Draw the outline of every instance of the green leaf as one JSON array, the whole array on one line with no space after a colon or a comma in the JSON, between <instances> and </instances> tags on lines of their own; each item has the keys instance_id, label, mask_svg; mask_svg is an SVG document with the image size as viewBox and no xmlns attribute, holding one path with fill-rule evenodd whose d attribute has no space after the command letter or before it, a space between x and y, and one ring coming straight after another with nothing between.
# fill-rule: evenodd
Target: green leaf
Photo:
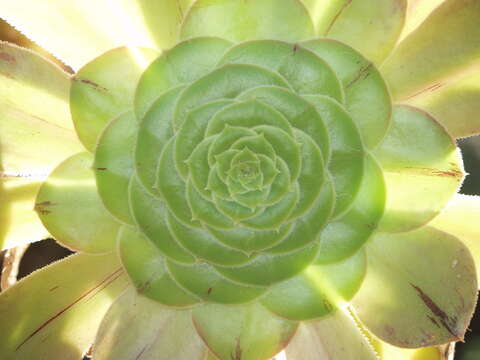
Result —
<instances>
[{"instance_id":1,"label":"green leaf","mask_svg":"<svg viewBox=\"0 0 480 360\"><path fill-rule=\"evenodd\" d=\"M47 0L40 2L33 0L21 0L17 2L10 2L2 7L2 17L30 38L75 69L79 68L92 59L111 49L121 46L142 46L159 49L171 47L177 41L179 26L188 7L194 0L163 0L159 1L139 0L118 0L114 4L107 0L72 0L67 3L61 0Z\"/></svg>"},{"instance_id":2,"label":"green leaf","mask_svg":"<svg viewBox=\"0 0 480 360\"><path fill-rule=\"evenodd\" d=\"M480 279L480 228L478 225L478 221L480 214L480 197L457 194L448 205L430 224L431 226L448 233L460 239L469 249L475 260L477 267L477 278Z\"/></svg>"},{"instance_id":3,"label":"green leaf","mask_svg":"<svg viewBox=\"0 0 480 360\"><path fill-rule=\"evenodd\" d=\"M316 28L317 34L341 41L351 46L375 63L381 63L387 56L395 45L404 25L407 5L407 0L336 0L326 2L317 9L313 4L314 17L316 17ZM323 10L322 14L315 13Z\"/></svg>"},{"instance_id":4,"label":"green leaf","mask_svg":"<svg viewBox=\"0 0 480 360\"><path fill-rule=\"evenodd\" d=\"M320 359L325 360L377 360L378 358L373 348L356 323L347 310L339 310L329 316L313 322L305 322L301 324L295 336L285 351L287 360L316 360Z\"/></svg>"},{"instance_id":5,"label":"green leaf","mask_svg":"<svg viewBox=\"0 0 480 360\"><path fill-rule=\"evenodd\" d=\"M0 187L0 196L2 200L0 207L0 218L2 225L0 236L1 248L7 248L39 240L48 234L34 212L34 199L40 183L57 164L70 155L83 150L75 135L69 113L68 102L69 79L67 74L51 62L32 52L7 43L0 42L0 172L1 176Z\"/></svg>"},{"instance_id":6,"label":"green leaf","mask_svg":"<svg viewBox=\"0 0 480 360\"><path fill-rule=\"evenodd\" d=\"M430 227L424 227L412 232L397 234L378 234L369 243L367 247L368 262L367 275L361 288L353 300L353 305L360 319L371 332L382 340L399 347L410 348L432 346L463 339L477 300L477 285L474 262L467 248L456 237Z\"/></svg>"},{"instance_id":7,"label":"green leaf","mask_svg":"<svg viewBox=\"0 0 480 360\"><path fill-rule=\"evenodd\" d=\"M129 224L134 224L128 199L128 191L129 183L134 172L134 152L137 130L137 123L133 111L129 111L112 120L103 131L99 139L95 154L93 166L98 192L105 206L116 219Z\"/></svg>"},{"instance_id":8,"label":"green leaf","mask_svg":"<svg viewBox=\"0 0 480 360\"><path fill-rule=\"evenodd\" d=\"M258 303L253 303L239 306L209 305L204 305L193 310L193 321L199 334L212 352L221 360L241 359L246 360L262 360L272 357L287 345L297 329L297 323L278 318L271 313Z\"/></svg>"},{"instance_id":9,"label":"green leaf","mask_svg":"<svg viewBox=\"0 0 480 360\"><path fill-rule=\"evenodd\" d=\"M387 189L387 201L385 214L380 225L381 231L394 232L411 230L422 226L439 214L450 199L457 191L464 176L461 158L454 141L441 125L436 122L430 115L422 110L406 105L398 105L394 107L393 123L384 141L378 148L375 153L384 171Z\"/></svg>"},{"instance_id":10,"label":"green leaf","mask_svg":"<svg viewBox=\"0 0 480 360\"><path fill-rule=\"evenodd\" d=\"M355 295L363 280L366 270L366 259L365 252L361 250L352 256L344 260L329 265L312 265L308 267L300 274L293 278L273 286L267 294L261 300L262 304L274 313L284 318L292 320L310 320L327 315L341 307Z\"/></svg>"},{"instance_id":11,"label":"green leaf","mask_svg":"<svg viewBox=\"0 0 480 360\"><path fill-rule=\"evenodd\" d=\"M125 112L133 109L134 92L141 75L153 59L159 54L151 49L122 47L109 51L94 59L80 69L72 78L70 94L70 109L77 133L83 144L89 151L93 152L102 131L110 121Z\"/></svg>"},{"instance_id":12,"label":"green leaf","mask_svg":"<svg viewBox=\"0 0 480 360\"><path fill-rule=\"evenodd\" d=\"M281 7L276 0L239 1L235 0L197 0L187 14L181 30L181 35L183 39L196 36L217 36L237 42L253 39L276 39L288 41L296 41L314 37L313 25L306 9L299 0L283 0Z\"/></svg>"},{"instance_id":13,"label":"green leaf","mask_svg":"<svg viewBox=\"0 0 480 360\"><path fill-rule=\"evenodd\" d=\"M153 360L204 360L207 350L201 339L196 332L191 319L191 312L186 310L174 310L163 306L136 293L134 289L130 288L117 299L107 312L99 328L95 341L93 357L99 360L128 360L132 359Z\"/></svg>"},{"instance_id":14,"label":"green leaf","mask_svg":"<svg viewBox=\"0 0 480 360\"><path fill-rule=\"evenodd\" d=\"M166 266L166 259L150 240L137 230L123 225L118 237L118 250L123 265L127 271L132 282L137 287L137 292L164 305L178 307L188 307L199 302L199 298L192 295L179 286L169 273Z\"/></svg>"},{"instance_id":15,"label":"green leaf","mask_svg":"<svg viewBox=\"0 0 480 360\"><path fill-rule=\"evenodd\" d=\"M438 84L419 94L407 100L406 102L419 107L431 113L447 130L453 137L458 138L480 134L480 121L477 115L480 111L480 71L478 67L479 62L477 62L477 66L472 69L467 70L450 79L442 81Z\"/></svg>"},{"instance_id":16,"label":"green leaf","mask_svg":"<svg viewBox=\"0 0 480 360\"><path fill-rule=\"evenodd\" d=\"M451 77L473 65L480 55L480 48L478 44L480 36L480 28L477 23L480 16L480 3L476 0L447 0L434 11L419 27L400 43L386 61L382 64L381 70L385 77L395 100L405 100L439 85L447 78Z\"/></svg>"},{"instance_id":17,"label":"green leaf","mask_svg":"<svg viewBox=\"0 0 480 360\"><path fill-rule=\"evenodd\" d=\"M390 94L382 76L374 64L362 55L344 43L330 39L314 39L301 44L316 54L331 66L339 78L345 90L345 102L346 108L358 127L367 148L374 148L383 138L389 127L392 109Z\"/></svg>"},{"instance_id":18,"label":"green leaf","mask_svg":"<svg viewBox=\"0 0 480 360\"><path fill-rule=\"evenodd\" d=\"M333 263L351 255L361 248L370 237L376 230L381 219L384 213L386 193L385 180L381 169L378 164L370 154L366 159L365 168L365 173L360 190L349 211L342 216L330 222L321 234L320 245L320 251L316 260L316 264Z\"/></svg>"},{"instance_id":19,"label":"green leaf","mask_svg":"<svg viewBox=\"0 0 480 360\"><path fill-rule=\"evenodd\" d=\"M49 176L41 186L36 199L35 210L44 225L54 237L58 241L69 248L83 251L89 253L99 253L112 251L115 245L118 231L121 226L105 208L97 192L97 188L92 168L93 158L91 154L85 152L73 156L61 163Z\"/></svg>"},{"instance_id":20,"label":"green leaf","mask_svg":"<svg viewBox=\"0 0 480 360\"><path fill-rule=\"evenodd\" d=\"M127 286L127 280L115 255L89 255L82 254L71 256L37 271L20 281L0 295L0 315L2 319L0 326L0 356L6 360L46 358L54 360L79 359L92 343L97 329L104 314L112 302Z\"/></svg>"},{"instance_id":21,"label":"green leaf","mask_svg":"<svg viewBox=\"0 0 480 360\"><path fill-rule=\"evenodd\" d=\"M175 47L164 52L145 70L140 79L135 95L135 112L138 119L143 119L148 110L161 94L175 87L188 84L207 74L213 69L227 49L232 45L228 40L215 37L200 37L179 42ZM192 63L192 57L196 59Z\"/></svg>"}]
</instances>

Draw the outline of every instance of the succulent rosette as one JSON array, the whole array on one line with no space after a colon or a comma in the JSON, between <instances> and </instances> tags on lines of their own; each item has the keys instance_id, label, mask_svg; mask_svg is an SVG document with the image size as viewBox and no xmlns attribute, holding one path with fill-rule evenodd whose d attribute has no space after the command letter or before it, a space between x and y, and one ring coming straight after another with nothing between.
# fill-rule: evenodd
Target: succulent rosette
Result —
<instances>
[{"instance_id":1,"label":"succulent rosette","mask_svg":"<svg viewBox=\"0 0 480 360\"><path fill-rule=\"evenodd\" d=\"M6 43L0 44L2 189L6 199L2 216L4 249L50 234L62 245L80 252L31 275L0 295L0 354L6 359L77 358L93 343L93 359L265 360L279 354L289 360L445 359L453 342L462 339L476 304L477 284L474 257L478 257L478 227L473 219L480 214L480 201L456 194L465 174L455 138L478 134L480 125L472 116L480 104L478 61L480 2L471 0L417 1L385 0L313 1L231 0L86 2L74 1L68 6L55 0L40 3L24 0L6 4L0 15L77 70L70 76L45 59L27 50ZM47 17L41 21L35 18L39 11Z\"/></svg>"}]
</instances>

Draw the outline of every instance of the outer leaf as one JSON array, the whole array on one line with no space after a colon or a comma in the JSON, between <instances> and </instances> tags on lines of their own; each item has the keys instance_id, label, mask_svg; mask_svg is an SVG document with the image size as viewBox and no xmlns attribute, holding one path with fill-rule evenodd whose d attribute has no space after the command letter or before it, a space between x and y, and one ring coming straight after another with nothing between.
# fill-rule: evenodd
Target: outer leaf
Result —
<instances>
[{"instance_id":1,"label":"outer leaf","mask_svg":"<svg viewBox=\"0 0 480 360\"><path fill-rule=\"evenodd\" d=\"M417 349L408 349L396 347L375 339L374 341L374 345L382 360L453 360L454 343L447 343L449 344L433 347L428 347Z\"/></svg>"},{"instance_id":2,"label":"outer leaf","mask_svg":"<svg viewBox=\"0 0 480 360\"><path fill-rule=\"evenodd\" d=\"M2 200L0 207L0 218L2 225L0 240L3 248L38 240L47 234L33 210L34 198L40 181L64 158L82 149L73 131L68 109L68 90L69 84L68 75L52 63L28 50L5 43L0 43L0 172L1 176L0 187L0 196Z\"/></svg>"},{"instance_id":3,"label":"outer leaf","mask_svg":"<svg viewBox=\"0 0 480 360\"><path fill-rule=\"evenodd\" d=\"M143 71L158 54L150 49L121 47L110 51L96 58L81 68L72 79L70 95L70 109L77 133L85 147L90 151L94 151L99 135L109 121L127 111L132 109L134 94L138 81Z\"/></svg>"},{"instance_id":4,"label":"outer leaf","mask_svg":"<svg viewBox=\"0 0 480 360\"><path fill-rule=\"evenodd\" d=\"M478 225L478 219L480 219L480 197L463 195L459 194L451 201L446 209L436 218L431 222L431 226L451 234L459 238L469 249L475 260L477 267L477 278L480 278L480 228Z\"/></svg>"},{"instance_id":5,"label":"outer leaf","mask_svg":"<svg viewBox=\"0 0 480 360\"><path fill-rule=\"evenodd\" d=\"M85 152L73 156L64 161L54 170L42 185L36 199L35 209L45 226L58 241L70 248L92 253L99 253L113 251L120 225L105 208L98 194L94 174L92 170L93 156Z\"/></svg>"},{"instance_id":6,"label":"outer leaf","mask_svg":"<svg viewBox=\"0 0 480 360\"><path fill-rule=\"evenodd\" d=\"M201 339L196 332L191 320L191 311L172 310L137 294L134 289L130 288L110 307L101 324L95 341L93 357L98 360L129 360L133 359L152 360L203 360L207 350Z\"/></svg>"},{"instance_id":7,"label":"outer leaf","mask_svg":"<svg viewBox=\"0 0 480 360\"><path fill-rule=\"evenodd\" d=\"M480 55L480 49L478 45L480 38L480 26L478 26L478 20L480 16L480 3L476 0L447 0L433 12L421 26L403 41L399 45L382 66L381 70L390 86L394 100L403 100L425 91L432 87L438 86L447 78L473 65Z\"/></svg>"},{"instance_id":8,"label":"outer leaf","mask_svg":"<svg viewBox=\"0 0 480 360\"><path fill-rule=\"evenodd\" d=\"M292 360L374 360L378 359L374 349L358 327L353 319L347 311L343 310L339 310L330 316L314 322L305 322L300 325L296 335L286 349L286 360Z\"/></svg>"},{"instance_id":9,"label":"outer leaf","mask_svg":"<svg viewBox=\"0 0 480 360\"><path fill-rule=\"evenodd\" d=\"M382 340L399 347L410 348L432 346L462 339L474 310L477 296L477 286L474 262L467 248L455 237L430 227L425 227L412 232L401 234L380 234L374 237L367 247L368 262L367 275L359 292L352 302L360 319L371 332Z\"/></svg>"},{"instance_id":10,"label":"outer leaf","mask_svg":"<svg viewBox=\"0 0 480 360\"><path fill-rule=\"evenodd\" d=\"M463 179L463 172L460 155L456 148L454 141L441 125L436 122L429 114L416 108L401 105L394 108L393 123L385 139L375 153L384 170L387 189L387 201L385 214L380 224L380 230L389 232L408 231L423 225L437 215L456 192Z\"/></svg>"},{"instance_id":11,"label":"outer leaf","mask_svg":"<svg viewBox=\"0 0 480 360\"><path fill-rule=\"evenodd\" d=\"M193 0L162 0L158 1L140 0L119 0L112 2L108 0L72 0L67 3L62 0L46 0L41 2L33 0L22 0L13 2L9 1L2 4L2 17L19 29L45 49L50 51L75 69L79 68L90 60L106 51L119 46L144 46L152 48L165 48L174 44L177 39L179 25L188 6Z\"/></svg>"},{"instance_id":12,"label":"outer leaf","mask_svg":"<svg viewBox=\"0 0 480 360\"><path fill-rule=\"evenodd\" d=\"M404 23L407 5L407 0L351 0L315 1L309 0L311 12L315 22L317 34L342 41L353 47L375 63L380 63L389 53L396 43Z\"/></svg>"},{"instance_id":13,"label":"outer leaf","mask_svg":"<svg viewBox=\"0 0 480 360\"><path fill-rule=\"evenodd\" d=\"M283 0L280 7L277 0L249 0L245 1L229 0L197 0L187 14L181 30L182 39L198 36L216 36L235 41L241 41L253 39L274 39L288 41L304 40L314 36L313 25L306 9L299 0Z\"/></svg>"},{"instance_id":14,"label":"outer leaf","mask_svg":"<svg viewBox=\"0 0 480 360\"><path fill-rule=\"evenodd\" d=\"M421 93L407 100L407 102L426 110L436 117L436 119L445 126L450 134L457 138L480 134L480 119L477 114L480 113L480 62L477 61L475 66L471 70L467 70L450 79L443 81Z\"/></svg>"},{"instance_id":15,"label":"outer leaf","mask_svg":"<svg viewBox=\"0 0 480 360\"><path fill-rule=\"evenodd\" d=\"M193 309L193 320L198 332L212 352L221 360L239 359L244 360L264 360L274 355L285 347L295 333L297 327L297 323L277 318L257 302L245 305L239 306L207 305Z\"/></svg>"},{"instance_id":16,"label":"outer leaf","mask_svg":"<svg viewBox=\"0 0 480 360\"><path fill-rule=\"evenodd\" d=\"M93 256L92 255L74 255L40 270L23 279L0 295L0 354L2 359L8 360L48 358L54 360L79 359L93 341L94 335L104 314L115 297L126 287L127 281L114 255Z\"/></svg>"},{"instance_id":17,"label":"outer leaf","mask_svg":"<svg viewBox=\"0 0 480 360\"><path fill-rule=\"evenodd\" d=\"M430 0L426 1L422 0L408 0L406 20L399 40L403 40L405 38L420 26L437 7L442 4L446 0Z\"/></svg>"}]
</instances>

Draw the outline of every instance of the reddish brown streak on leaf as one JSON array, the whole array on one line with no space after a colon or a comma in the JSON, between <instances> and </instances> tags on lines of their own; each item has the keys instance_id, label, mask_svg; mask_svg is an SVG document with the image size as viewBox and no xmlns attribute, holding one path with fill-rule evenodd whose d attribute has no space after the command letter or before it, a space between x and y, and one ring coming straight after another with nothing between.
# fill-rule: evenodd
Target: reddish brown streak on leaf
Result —
<instances>
[{"instance_id":1,"label":"reddish brown streak on leaf","mask_svg":"<svg viewBox=\"0 0 480 360\"><path fill-rule=\"evenodd\" d=\"M96 169L96 170L103 171L107 170L107 168L105 167L99 167L97 168Z\"/></svg>"},{"instance_id":2,"label":"reddish brown streak on leaf","mask_svg":"<svg viewBox=\"0 0 480 360\"><path fill-rule=\"evenodd\" d=\"M240 344L240 340L241 339L237 338L236 343L235 353L233 354L231 354L231 359L234 360L241 360L242 356L242 350Z\"/></svg>"},{"instance_id":3,"label":"reddish brown streak on leaf","mask_svg":"<svg viewBox=\"0 0 480 360\"><path fill-rule=\"evenodd\" d=\"M431 168L413 167L405 167L405 169L409 169L416 170L420 173L427 176L433 176L450 177L461 178L463 175L461 171L455 169L445 170L439 170Z\"/></svg>"},{"instance_id":4,"label":"reddish brown streak on leaf","mask_svg":"<svg viewBox=\"0 0 480 360\"><path fill-rule=\"evenodd\" d=\"M50 287L49 291L53 291L57 289L58 287L59 289L59 286L55 286L51 288Z\"/></svg>"},{"instance_id":5,"label":"reddish brown streak on leaf","mask_svg":"<svg viewBox=\"0 0 480 360\"><path fill-rule=\"evenodd\" d=\"M49 201L45 201L40 203L35 204L34 209L36 211L43 215L46 215L51 213L52 211L45 209L45 207L54 206L58 204L54 203L53 203Z\"/></svg>"},{"instance_id":6,"label":"reddish brown streak on leaf","mask_svg":"<svg viewBox=\"0 0 480 360\"><path fill-rule=\"evenodd\" d=\"M406 98L405 100L409 100L422 94L428 92L432 92L440 88L445 85L442 83L436 83L415 93Z\"/></svg>"},{"instance_id":7,"label":"reddish brown streak on leaf","mask_svg":"<svg viewBox=\"0 0 480 360\"><path fill-rule=\"evenodd\" d=\"M0 59L8 62L14 62L16 61L15 57L7 53L2 53L4 52L0 53Z\"/></svg>"},{"instance_id":8,"label":"reddish brown streak on leaf","mask_svg":"<svg viewBox=\"0 0 480 360\"><path fill-rule=\"evenodd\" d=\"M346 8L351 4L353 0L348 0L342 7L339 11L335 16L330 24L327 29L324 35L326 36L331 30L337 20Z\"/></svg>"},{"instance_id":9,"label":"reddish brown streak on leaf","mask_svg":"<svg viewBox=\"0 0 480 360\"><path fill-rule=\"evenodd\" d=\"M368 64L362 68L360 70L355 78L346 85L346 89L350 87L358 81L362 79L362 80L366 78L371 74L368 72L373 65L374 64L370 63Z\"/></svg>"},{"instance_id":10,"label":"reddish brown streak on leaf","mask_svg":"<svg viewBox=\"0 0 480 360\"><path fill-rule=\"evenodd\" d=\"M140 352L135 358L135 360L139 360L140 358L143 354L147 348L147 345L145 345Z\"/></svg>"},{"instance_id":11,"label":"reddish brown streak on leaf","mask_svg":"<svg viewBox=\"0 0 480 360\"><path fill-rule=\"evenodd\" d=\"M74 77L73 80L75 81L79 81L85 84L91 85L94 88L101 91L108 91L108 89L104 87L103 87L96 83L90 80L86 79L81 79Z\"/></svg>"},{"instance_id":12,"label":"reddish brown streak on leaf","mask_svg":"<svg viewBox=\"0 0 480 360\"><path fill-rule=\"evenodd\" d=\"M28 336L16 347L15 351L17 351L29 340L43 329L49 324L58 318L63 314L88 296L94 293L93 296L97 293L105 288L119 277L122 275L122 269L120 268L108 276L97 285L82 295L77 299L73 302L61 310L49 319L42 324L34 331Z\"/></svg>"},{"instance_id":13,"label":"reddish brown streak on leaf","mask_svg":"<svg viewBox=\"0 0 480 360\"><path fill-rule=\"evenodd\" d=\"M441 327L435 319L435 318L429 315L426 316L433 322L431 323L433 323L439 328Z\"/></svg>"},{"instance_id":14,"label":"reddish brown streak on leaf","mask_svg":"<svg viewBox=\"0 0 480 360\"><path fill-rule=\"evenodd\" d=\"M440 321L443 327L456 339L461 340L458 334L451 328L454 327L456 321L448 316L428 295L424 293L422 289L415 285L411 283L410 284L416 291L423 302L430 310Z\"/></svg>"}]
</instances>

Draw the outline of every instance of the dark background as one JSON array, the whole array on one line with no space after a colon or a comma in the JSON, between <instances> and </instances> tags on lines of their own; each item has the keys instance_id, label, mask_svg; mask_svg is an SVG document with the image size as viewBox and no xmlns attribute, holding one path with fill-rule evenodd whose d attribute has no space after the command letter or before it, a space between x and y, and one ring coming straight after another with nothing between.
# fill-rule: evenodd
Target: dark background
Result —
<instances>
[{"instance_id":1,"label":"dark background","mask_svg":"<svg viewBox=\"0 0 480 360\"><path fill-rule=\"evenodd\" d=\"M24 256L20 266L19 277L23 277L29 274L36 269L44 266L56 260L69 255L71 252L57 244L54 240L49 239L31 244ZM463 154L465 170L469 174L462 186L461 192L465 194L476 195L480 195L480 136L461 140L458 142ZM457 343L455 360L480 360L480 305L477 310L465 339L465 343ZM67 71L72 72L70 68L66 67L42 49L0 19L0 39L18 44L22 46L31 48L55 61ZM0 256L0 269L3 257L3 253Z\"/></svg>"}]
</instances>

